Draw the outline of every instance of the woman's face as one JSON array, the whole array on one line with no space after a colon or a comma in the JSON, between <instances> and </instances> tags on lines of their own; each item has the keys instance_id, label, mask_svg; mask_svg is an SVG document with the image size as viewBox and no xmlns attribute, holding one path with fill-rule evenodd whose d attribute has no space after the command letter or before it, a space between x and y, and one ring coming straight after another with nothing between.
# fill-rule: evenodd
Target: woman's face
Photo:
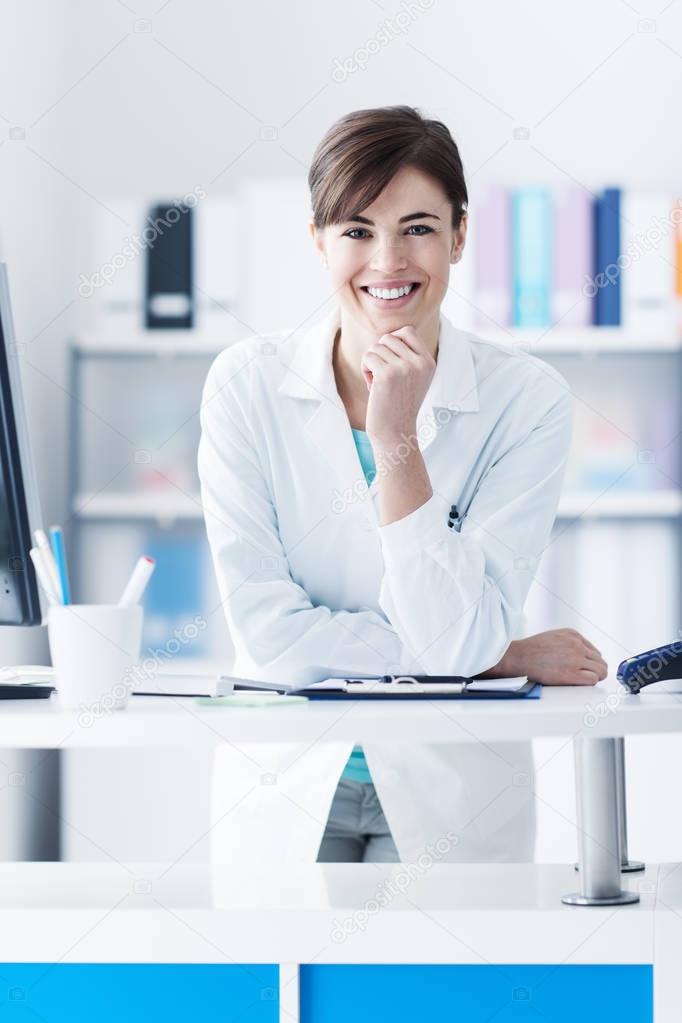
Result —
<instances>
[{"instance_id":1,"label":"woman's face","mask_svg":"<svg viewBox=\"0 0 682 1023\"><path fill-rule=\"evenodd\" d=\"M311 234L320 253L326 258L332 285L342 311L361 327L379 336L408 324L418 329L437 322L441 303L447 291L450 264L460 260L466 237L466 214L457 232L452 228L452 206L438 181L413 167L404 167L398 172L372 204L363 210L354 211L354 219L317 230L310 224ZM409 292L402 297L390 298L370 293L369 288L384 290L408 286Z\"/></svg>"}]
</instances>

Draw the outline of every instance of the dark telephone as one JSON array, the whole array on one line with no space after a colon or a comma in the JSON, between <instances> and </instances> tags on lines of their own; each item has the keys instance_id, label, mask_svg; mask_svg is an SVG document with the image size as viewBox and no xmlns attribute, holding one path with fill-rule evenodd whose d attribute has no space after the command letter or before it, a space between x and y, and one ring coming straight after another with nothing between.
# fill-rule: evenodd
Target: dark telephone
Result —
<instances>
[{"instance_id":1,"label":"dark telephone","mask_svg":"<svg viewBox=\"0 0 682 1023\"><path fill-rule=\"evenodd\" d=\"M682 639L678 641L647 651L624 660L619 666L617 672L617 679L631 694L637 694L646 686L659 681L682 679Z\"/></svg>"}]
</instances>

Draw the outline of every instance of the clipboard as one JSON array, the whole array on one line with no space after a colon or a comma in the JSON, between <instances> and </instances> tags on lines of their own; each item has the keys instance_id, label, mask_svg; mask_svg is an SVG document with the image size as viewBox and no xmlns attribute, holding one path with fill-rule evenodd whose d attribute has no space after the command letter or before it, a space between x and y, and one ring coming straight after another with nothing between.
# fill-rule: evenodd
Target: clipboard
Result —
<instances>
[{"instance_id":1,"label":"clipboard","mask_svg":"<svg viewBox=\"0 0 682 1023\"><path fill-rule=\"evenodd\" d=\"M386 690L379 692L367 686L365 691L360 687L353 691L329 688L316 689L311 686L291 691L291 695L302 695L312 700L368 701L397 700L407 701L426 700L438 700L442 699L467 701L480 700L539 699L541 695L542 685L529 679L524 685L515 690L468 690L465 685L461 692L448 691L445 685L436 692L431 686L428 691L419 691L422 687L418 684L399 690L390 691ZM463 683L474 681L470 679L462 679Z\"/></svg>"}]
</instances>

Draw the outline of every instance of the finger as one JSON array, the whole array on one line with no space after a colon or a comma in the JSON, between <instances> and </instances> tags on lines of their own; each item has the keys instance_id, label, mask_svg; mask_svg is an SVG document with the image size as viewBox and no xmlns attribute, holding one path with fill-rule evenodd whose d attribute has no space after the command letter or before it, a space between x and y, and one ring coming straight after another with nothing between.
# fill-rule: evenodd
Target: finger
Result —
<instances>
[{"instance_id":1,"label":"finger","mask_svg":"<svg viewBox=\"0 0 682 1023\"><path fill-rule=\"evenodd\" d=\"M390 332L393 335L401 339L415 354L420 355L428 354L428 350L414 328L410 325L406 325Z\"/></svg>"},{"instance_id":2,"label":"finger","mask_svg":"<svg viewBox=\"0 0 682 1023\"><path fill-rule=\"evenodd\" d=\"M599 674L600 679L605 678L608 674L608 665L602 657L586 657L584 667L590 670L595 671Z\"/></svg>"},{"instance_id":3,"label":"finger","mask_svg":"<svg viewBox=\"0 0 682 1023\"><path fill-rule=\"evenodd\" d=\"M577 684L582 685L594 685L599 681L598 674L592 670L586 669L580 669L577 673L578 679Z\"/></svg>"},{"instance_id":4,"label":"finger","mask_svg":"<svg viewBox=\"0 0 682 1023\"><path fill-rule=\"evenodd\" d=\"M388 349L405 360L414 361L415 355L414 351L400 338L392 334L388 334L381 337L376 343L386 349Z\"/></svg>"},{"instance_id":5,"label":"finger","mask_svg":"<svg viewBox=\"0 0 682 1023\"><path fill-rule=\"evenodd\" d=\"M596 660L585 660L584 668L596 673L601 681L608 676L608 665L601 658Z\"/></svg>"},{"instance_id":6,"label":"finger","mask_svg":"<svg viewBox=\"0 0 682 1023\"><path fill-rule=\"evenodd\" d=\"M361 369L373 372L380 371L388 365L388 361L379 354L372 351L368 351L363 356L361 362Z\"/></svg>"},{"instance_id":7,"label":"finger","mask_svg":"<svg viewBox=\"0 0 682 1023\"><path fill-rule=\"evenodd\" d=\"M384 338L373 345L371 350L382 358L388 363L394 365L400 364L404 365L408 365L408 359L413 359L414 357L411 352L408 357L406 354L409 350L404 346L400 349L396 350L391 344L385 343ZM401 343L396 340L396 345Z\"/></svg>"},{"instance_id":8,"label":"finger","mask_svg":"<svg viewBox=\"0 0 682 1023\"><path fill-rule=\"evenodd\" d=\"M583 636L581 634L581 639L587 648L597 653L597 654L601 654L601 651L588 640Z\"/></svg>"},{"instance_id":9,"label":"finger","mask_svg":"<svg viewBox=\"0 0 682 1023\"><path fill-rule=\"evenodd\" d=\"M590 648L584 652L584 659L590 663L594 662L604 666L606 663L601 655L601 654L593 652Z\"/></svg>"}]
</instances>

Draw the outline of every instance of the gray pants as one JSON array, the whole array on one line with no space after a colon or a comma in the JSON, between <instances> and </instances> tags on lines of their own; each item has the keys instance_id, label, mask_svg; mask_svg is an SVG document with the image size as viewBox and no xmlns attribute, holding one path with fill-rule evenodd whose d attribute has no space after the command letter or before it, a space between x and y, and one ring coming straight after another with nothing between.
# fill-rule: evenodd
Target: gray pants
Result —
<instances>
[{"instance_id":1,"label":"gray pants","mask_svg":"<svg viewBox=\"0 0 682 1023\"><path fill-rule=\"evenodd\" d=\"M340 779L330 810L329 816L318 854L317 862L399 862L399 855L373 784Z\"/></svg>"}]
</instances>

